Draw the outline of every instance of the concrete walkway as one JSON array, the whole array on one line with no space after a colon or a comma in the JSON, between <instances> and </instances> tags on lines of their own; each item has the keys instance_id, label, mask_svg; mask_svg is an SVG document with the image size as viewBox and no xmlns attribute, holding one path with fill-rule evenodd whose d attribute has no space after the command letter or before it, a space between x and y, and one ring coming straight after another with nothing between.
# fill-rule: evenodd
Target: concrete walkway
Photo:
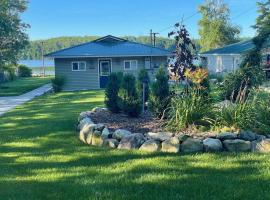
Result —
<instances>
[{"instance_id":1,"label":"concrete walkway","mask_svg":"<svg viewBox=\"0 0 270 200\"><path fill-rule=\"evenodd\" d=\"M12 109L19 105L31 100L36 97L40 96L49 91L52 89L51 84L47 84L45 85L40 87L36 89L22 95L18 96L0 97L0 116Z\"/></svg>"}]
</instances>

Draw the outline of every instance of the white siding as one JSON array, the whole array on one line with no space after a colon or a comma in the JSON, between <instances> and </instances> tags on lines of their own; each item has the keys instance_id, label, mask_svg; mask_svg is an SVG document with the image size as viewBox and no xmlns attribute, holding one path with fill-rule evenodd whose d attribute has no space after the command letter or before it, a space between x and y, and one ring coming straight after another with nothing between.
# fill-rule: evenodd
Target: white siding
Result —
<instances>
[{"instance_id":1,"label":"white siding","mask_svg":"<svg viewBox=\"0 0 270 200\"><path fill-rule=\"evenodd\" d=\"M231 72L235 70L239 67L239 63L240 64L242 59L240 55L206 55L208 56L203 56L207 58L207 67L209 71L209 72L213 73L222 72ZM220 56L221 65L219 67L218 64L218 60Z\"/></svg>"}]
</instances>

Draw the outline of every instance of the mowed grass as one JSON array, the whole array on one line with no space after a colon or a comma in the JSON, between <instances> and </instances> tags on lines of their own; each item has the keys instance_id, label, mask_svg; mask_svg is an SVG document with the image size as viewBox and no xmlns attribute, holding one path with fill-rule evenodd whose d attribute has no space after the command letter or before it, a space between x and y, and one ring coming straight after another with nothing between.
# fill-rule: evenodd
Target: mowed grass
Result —
<instances>
[{"instance_id":1,"label":"mowed grass","mask_svg":"<svg viewBox=\"0 0 270 200\"><path fill-rule=\"evenodd\" d=\"M49 83L52 76L47 76L49 77L35 77L19 78L9 82L3 83L0 84L0 97L7 96L17 96L35 89L45 84Z\"/></svg>"},{"instance_id":2,"label":"mowed grass","mask_svg":"<svg viewBox=\"0 0 270 200\"><path fill-rule=\"evenodd\" d=\"M135 151L124 151L105 149L88 146L79 141L75 131L76 120L80 112L103 105L103 90L83 92L68 92L55 95L47 95L38 98L0 117L0 199L25 199L29 200L46 199L124 199L189 199L209 200L226 199L265 200L270 198L270 155L245 153L241 154L231 154L227 153L182 155L159 153L154 154Z\"/></svg>"}]
</instances>

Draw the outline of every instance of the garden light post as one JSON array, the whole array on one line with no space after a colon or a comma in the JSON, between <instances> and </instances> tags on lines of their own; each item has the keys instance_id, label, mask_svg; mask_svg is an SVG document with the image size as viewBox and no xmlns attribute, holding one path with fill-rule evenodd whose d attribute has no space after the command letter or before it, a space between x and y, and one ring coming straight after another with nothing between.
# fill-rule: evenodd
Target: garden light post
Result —
<instances>
[{"instance_id":1,"label":"garden light post","mask_svg":"<svg viewBox=\"0 0 270 200\"><path fill-rule=\"evenodd\" d=\"M148 85L148 80L146 79L145 78L142 82L143 89L142 94L143 92L142 97L142 111L144 114L145 110L145 87L147 83Z\"/></svg>"}]
</instances>

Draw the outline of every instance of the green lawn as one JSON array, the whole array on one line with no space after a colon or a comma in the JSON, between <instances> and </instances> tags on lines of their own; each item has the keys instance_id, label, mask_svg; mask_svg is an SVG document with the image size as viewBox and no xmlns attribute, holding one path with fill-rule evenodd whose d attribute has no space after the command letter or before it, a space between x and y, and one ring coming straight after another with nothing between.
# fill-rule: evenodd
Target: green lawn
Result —
<instances>
[{"instance_id":1,"label":"green lawn","mask_svg":"<svg viewBox=\"0 0 270 200\"><path fill-rule=\"evenodd\" d=\"M61 93L56 95L47 95L38 98L0 117L0 199L25 199L29 200L44 199L92 199L188 199L211 200L224 199L263 200L270 199L270 155L256 154L232 154L226 153L214 154L181 155L158 153L159 154L143 153L136 151L126 151L110 150L87 146L79 141L75 131L76 118L80 112L103 104L103 91L89 91L87 92Z\"/></svg>"},{"instance_id":2,"label":"green lawn","mask_svg":"<svg viewBox=\"0 0 270 200\"><path fill-rule=\"evenodd\" d=\"M23 78L19 78L13 81L0 84L0 97L3 96L15 96L20 95L27 92L37 88L45 84L50 82L50 79L53 78L49 76L47 77L35 77Z\"/></svg>"}]
</instances>

